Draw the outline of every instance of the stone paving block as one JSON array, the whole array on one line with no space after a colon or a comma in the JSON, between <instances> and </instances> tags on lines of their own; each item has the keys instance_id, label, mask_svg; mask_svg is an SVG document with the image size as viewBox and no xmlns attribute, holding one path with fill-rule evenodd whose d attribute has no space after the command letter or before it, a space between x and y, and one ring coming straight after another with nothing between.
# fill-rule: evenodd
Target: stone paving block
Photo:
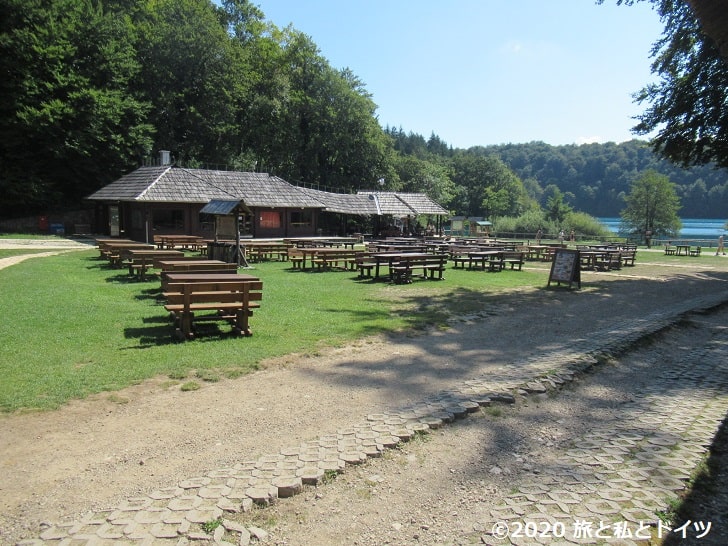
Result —
<instances>
[{"instance_id":1,"label":"stone paving block","mask_svg":"<svg viewBox=\"0 0 728 546\"><path fill-rule=\"evenodd\" d=\"M203 504L203 499L196 495L183 495L176 498L169 500L168 508L173 511L186 511L195 509Z\"/></svg>"},{"instance_id":2,"label":"stone paving block","mask_svg":"<svg viewBox=\"0 0 728 546\"><path fill-rule=\"evenodd\" d=\"M228 513L238 513L242 511L241 503L239 500L227 498L221 498L216 505L221 511Z\"/></svg>"},{"instance_id":3,"label":"stone paving block","mask_svg":"<svg viewBox=\"0 0 728 546\"><path fill-rule=\"evenodd\" d=\"M71 523L69 524L60 524L54 525L42 531L40 535L40 538L45 541L61 540L69 536L68 530L76 524Z\"/></svg>"},{"instance_id":4,"label":"stone paving block","mask_svg":"<svg viewBox=\"0 0 728 546\"><path fill-rule=\"evenodd\" d=\"M171 510L166 510L164 511L140 511L134 514L133 521L142 524L149 525L157 523L164 522L165 520L172 512Z\"/></svg>"},{"instance_id":5,"label":"stone paving block","mask_svg":"<svg viewBox=\"0 0 728 546\"><path fill-rule=\"evenodd\" d=\"M277 489L272 487L251 487L246 490L246 495L256 504L265 506L274 502L277 498Z\"/></svg>"},{"instance_id":6,"label":"stone paving block","mask_svg":"<svg viewBox=\"0 0 728 546\"><path fill-rule=\"evenodd\" d=\"M621 508L618 503L610 500L603 499L596 501L588 501L584 503L585 507L594 514L601 516L606 516L618 514Z\"/></svg>"},{"instance_id":7,"label":"stone paving block","mask_svg":"<svg viewBox=\"0 0 728 546\"><path fill-rule=\"evenodd\" d=\"M197 495L203 499L219 499L226 496L230 492L230 488L224 485L211 485L204 487L200 488Z\"/></svg>"},{"instance_id":8,"label":"stone paving block","mask_svg":"<svg viewBox=\"0 0 728 546\"><path fill-rule=\"evenodd\" d=\"M278 489L277 493L279 498L285 498L293 496L301 492L303 487L302 478L291 475L287 476L281 476L273 481L272 485Z\"/></svg>"},{"instance_id":9,"label":"stone paving block","mask_svg":"<svg viewBox=\"0 0 728 546\"><path fill-rule=\"evenodd\" d=\"M149 494L149 497L154 500L164 500L173 498L181 494L184 490L179 487L170 487L168 488L160 489L153 492Z\"/></svg>"},{"instance_id":10,"label":"stone paving block","mask_svg":"<svg viewBox=\"0 0 728 546\"><path fill-rule=\"evenodd\" d=\"M202 487L207 485L211 483L211 479L207 477L199 477L195 478L187 479L182 481L178 484L180 488L185 489L193 489Z\"/></svg>"},{"instance_id":11,"label":"stone paving block","mask_svg":"<svg viewBox=\"0 0 728 546\"><path fill-rule=\"evenodd\" d=\"M223 514L222 510L216 506L210 506L203 508L189 511L185 513L185 519L190 522L200 524L220 518Z\"/></svg>"},{"instance_id":12,"label":"stone paving block","mask_svg":"<svg viewBox=\"0 0 728 546\"><path fill-rule=\"evenodd\" d=\"M225 468L223 469L219 469L211 471L206 476L213 480L216 479L229 478L237 475L237 470L234 468Z\"/></svg>"},{"instance_id":13,"label":"stone paving block","mask_svg":"<svg viewBox=\"0 0 728 546\"><path fill-rule=\"evenodd\" d=\"M301 478L303 484L312 485L317 485L323 479L324 475L324 470L316 466L306 466L297 470L296 475Z\"/></svg>"}]
</instances>

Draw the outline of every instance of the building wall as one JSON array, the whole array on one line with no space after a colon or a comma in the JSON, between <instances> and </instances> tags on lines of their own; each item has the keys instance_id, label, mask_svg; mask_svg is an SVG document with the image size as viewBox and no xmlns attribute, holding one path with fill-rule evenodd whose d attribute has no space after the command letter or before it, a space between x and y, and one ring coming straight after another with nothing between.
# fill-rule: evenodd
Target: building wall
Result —
<instances>
[{"instance_id":1,"label":"building wall","mask_svg":"<svg viewBox=\"0 0 728 546\"><path fill-rule=\"evenodd\" d=\"M152 242L155 235L179 234L184 235L196 235L211 239L215 237L215 224L212 218L201 218L200 213L203 204L168 203L121 203L112 205L108 204L96 209L96 222L99 233L109 234L109 206L118 206L120 210L120 236L143 242ZM318 209L306 209L305 214L306 221L300 221L303 214L302 209L288 209L262 208L253 210L247 219L248 232L257 238L274 238L308 236L315 235L318 216Z\"/></svg>"}]
</instances>

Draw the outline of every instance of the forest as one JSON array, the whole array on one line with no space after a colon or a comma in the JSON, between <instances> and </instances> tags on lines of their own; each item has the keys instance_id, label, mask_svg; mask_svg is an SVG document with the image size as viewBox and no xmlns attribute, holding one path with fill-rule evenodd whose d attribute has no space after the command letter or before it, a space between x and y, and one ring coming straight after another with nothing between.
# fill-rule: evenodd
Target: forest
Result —
<instances>
[{"instance_id":1,"label":"forest","mask_svg":"<svg viewBox=\"0 0 728 546\"><path fill-rule=\"evenodd\" d=\"M378 124L376 99L352 70L332 67L311 38L291 26L281 29L269 22L258 6L242 0L133 0L0 0L0 92L0 215L10 218L79 207L85 196L143 164L153 162L160 150L170 150L176 165L269 172L296 184L343 192L376 188L381 179L385 190L424 192L457 215L493 217L516 216L543 208L554 196L575 210L597 216L617 216L622 208L631 183L646 168L667 175L676 186L683 217L723 217L728 180L725 171L706 166L684 169L657 157L646 141L564 146L536 142L455 149L436 134L425 136Z\"/></svg>"}]
</instances>

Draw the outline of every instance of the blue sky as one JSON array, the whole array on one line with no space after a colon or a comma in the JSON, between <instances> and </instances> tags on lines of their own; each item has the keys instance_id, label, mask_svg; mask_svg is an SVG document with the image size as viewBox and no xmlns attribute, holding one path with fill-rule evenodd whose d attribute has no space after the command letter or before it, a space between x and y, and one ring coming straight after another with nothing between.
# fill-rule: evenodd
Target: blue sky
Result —
<instances>
[{"instance_id":1,"label":"blue sky","mask_svg":"<svg viewBox=\"0 0 728 546\"><path fill-rule=\"evenodd\" d=\"M637 122L632 118L645 108L633 102L632 94L654 79L650 72L650 52L653 43L662 35L662 23L646 1L630 7L616 5L616 0L606 0L602 6L591 0L261 0L256 3L268 19L281 28L290 25L310 36L334 68L349 68L362 80L378 106L377 113L381 126L394 126L429 137L432 132L454 147L542 141L553 145L592 142L621 142L636 137L629 131Z\"/></svg>"}]
</instances>

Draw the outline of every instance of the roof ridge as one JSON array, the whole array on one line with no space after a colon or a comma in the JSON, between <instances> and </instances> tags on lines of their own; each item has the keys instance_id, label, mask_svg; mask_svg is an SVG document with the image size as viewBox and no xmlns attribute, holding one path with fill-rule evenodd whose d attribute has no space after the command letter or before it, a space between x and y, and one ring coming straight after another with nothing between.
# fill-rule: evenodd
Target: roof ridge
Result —
<instances>
[{"instance_id":1,"label":"roof ridge","mask_svg":"<svg viewBox=\"0 0 728 546\"><path fill-rule=\"evenodd\" d=\"M142 198L163 176L167 174L172 167L172 165L170 165L161 173L136 197L137 200Z\"/></svg>"}]
</instances>

